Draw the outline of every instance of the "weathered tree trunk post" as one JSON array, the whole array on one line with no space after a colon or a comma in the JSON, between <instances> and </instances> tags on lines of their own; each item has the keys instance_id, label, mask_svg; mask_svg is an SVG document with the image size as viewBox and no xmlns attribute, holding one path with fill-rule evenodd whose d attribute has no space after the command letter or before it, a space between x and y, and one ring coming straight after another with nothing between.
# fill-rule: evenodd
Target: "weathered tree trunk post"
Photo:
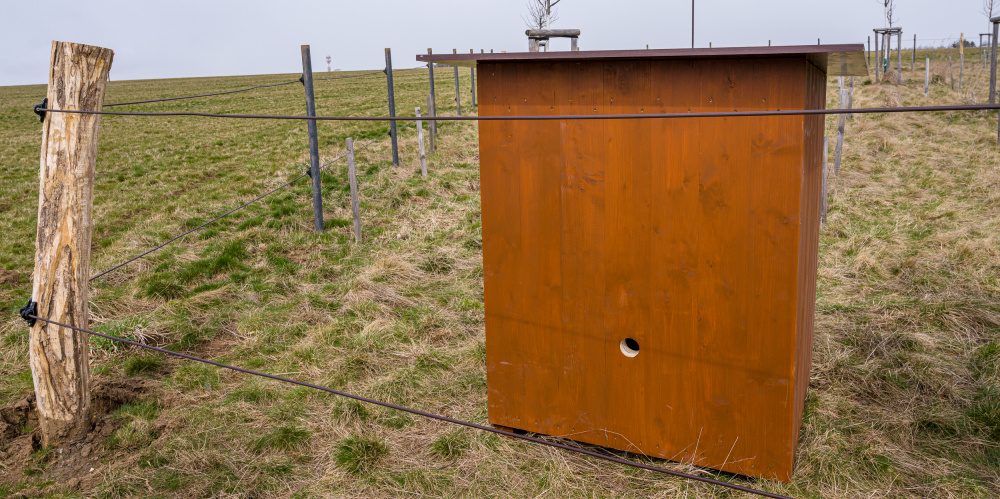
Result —
<instances>
[{"instance_id":1,"label":"weathered tree trunk post","mask_svg":"<svg viewBox=\"0 0 1000 499\"><path fill-rule=\"evenodd\" d=\"M37 305L36 316L80 328L89 328L88 285L90 272L93 190L100 115L50 112L44 117L41 149L38 223L32 298ZM44 447L83 439L90 430L91 405L89 379L88 338L87 334L38 320L31 327L29 347L30 362ZM113 53L110 49L64 42L53 42L52 46L46 106L51 109L101 111Z\"/></svg>"},{"instance_id":2,"label":"weathered tree trunk post","mask_svg":"<svg viewBox=\"0 0 1000 499\"><path fill-rule=\"evenodd\" d=\"M427 176L426 156L425 152L422 122L419 118L421 117L420 108L416 106L415 111L415 115L418 119L416 121L417 135L419 150L419 155L420 161L422 178Z\"/></svg>"},{"instance_id":3,"label":"weathered tree trunk post","mask_svg":"<svg viewBox=\"0 0 1000 499\"><path fill-rule=\"evenodd\" d=\"M353 226L356 243L360 244L362 241L362 233L359 209L359 196L356 173L353 143L353 139L349 137L346 140L346 148L348 163L348 171L351 196L351 202L353 218Z\"/></svg>"}]
</instances>

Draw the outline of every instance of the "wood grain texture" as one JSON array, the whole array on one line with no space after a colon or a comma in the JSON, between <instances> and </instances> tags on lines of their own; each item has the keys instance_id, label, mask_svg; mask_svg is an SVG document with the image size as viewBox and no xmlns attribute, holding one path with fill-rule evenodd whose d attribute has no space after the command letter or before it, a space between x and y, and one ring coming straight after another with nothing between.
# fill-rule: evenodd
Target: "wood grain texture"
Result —
<instances>
[{"instance_id":1,"label":"wood grain texture","mask_svg":"<svg viewBox=\"0 0 1000 499\"><path fill-rule=\"evenodd\" d=\"M536 122L480 121L480 142L489 416L493 424L578 440L742 474L786 481L791 475L810 366L818 236L819 159L823 117L774 116L683 119ZM822 108L826 76L805 57L783 58L568 61L480 61L479 88L481 116L548 114L609 114ZM625 337L637 341L640 353L631 358L619 348Z\"/></svg>"},{"instance_id":2,"label":"wood grain texture","mask_svg":"<svg viewBox=\"0 0 1000 499\"><path fill-rule=\"evenodd\" d=\"M88 281L90 274L93 187L100 115L48 113L43 124L41 155L38 224L32 297L38 304L38 316L80 328L89 328ZM88 335L39 321L32 327L29 345L30 361L42 433L42 445L49 446L80 439L90 430L90 404ZM47 95L49 107L55 109L100 111L113 55L109 49L63 42L53 42Z\"/></svg>"}]
</instances>

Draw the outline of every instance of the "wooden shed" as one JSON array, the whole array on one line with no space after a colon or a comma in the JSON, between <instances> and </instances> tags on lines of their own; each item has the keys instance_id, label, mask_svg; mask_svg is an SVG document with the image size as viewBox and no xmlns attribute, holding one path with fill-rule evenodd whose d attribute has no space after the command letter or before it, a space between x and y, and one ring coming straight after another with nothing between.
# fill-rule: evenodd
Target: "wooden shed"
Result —
<instances>
[{"instance_id":1,"label":"wooden shed","mask_svg":"<svg viewBox=\"0 0 1000 499\"><path fill-rule=\"evenodd\" d=\"M819 232L824 116L784 116L606 120L486 121L479 122L489 421L495 425L567 438L745 475L787 481L791 476L810 371ZM812 109L825 108L827 76L867 74L862 44L699 49L422 55L417 60L478 67L479 116L574 115Z\"/></svg>"}]
</instances>

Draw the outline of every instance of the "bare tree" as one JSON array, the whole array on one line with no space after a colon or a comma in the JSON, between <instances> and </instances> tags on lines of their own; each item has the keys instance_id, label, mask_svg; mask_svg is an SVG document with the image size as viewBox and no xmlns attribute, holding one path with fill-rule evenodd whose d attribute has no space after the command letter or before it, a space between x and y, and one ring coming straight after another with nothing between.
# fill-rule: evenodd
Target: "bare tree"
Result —
<instances>
[{"instance_id":1,"label":"bare tree","mask_svg":"<svg viewBox=\"0 0 1000 499\"><path fill-rule=\"evenodd\" d=\"M551 10L551 6L561 0L555 2L551 2L544 0L531 0L526 5L528 13L521 17L529 29L547 29L551 23L558 20L558 16L557 12Z\"/></svg>"},{"instance_id":2,"label":"bare tree","mask_svg":"<svg viewBox=\"0 0 1000 499\"><path fill-rule=\"evenodd\" d=\"M895 14L895 0L880 0L884 7L884 14L886 23L886 27L893 27L895 23L899 21Z\"/></svg>"},{"instance_id":3,"label":"bare tree","mask_svg":"<svg viewBox=\"0 0 1000 499\"><path fill-rule=\"evenodd\" d=\"M986 16L988 21L994 17L994 12L996 4L996 0L983 0L982 9L982 13Z\"/></svg>"}]
</instances>

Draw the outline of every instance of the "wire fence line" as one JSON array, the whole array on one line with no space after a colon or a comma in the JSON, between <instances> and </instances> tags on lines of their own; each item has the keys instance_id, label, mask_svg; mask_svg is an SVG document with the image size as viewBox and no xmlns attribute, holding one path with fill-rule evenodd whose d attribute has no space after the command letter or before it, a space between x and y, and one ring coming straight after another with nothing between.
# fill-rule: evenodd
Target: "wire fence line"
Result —
<instances>
[{"instance_id":1,"label":"wire fence line","mask_svg":"<svg viewBox=\"0 0 1000 499\"><path fill-rule=\"evenodd\" d=\"M244 92L257 89L276 87L302 82L301 78L299 79L273 84L259 85L238 89L212 93L183 96L136 101L123 102L103 104L103 107L111 107L162 102L216 96ZM313 81L326 81L355 78L377 74L385 74L384 70L379 71L374 71L361 74L335 77L319 78L314 79ZM416 69L423 69L423 67L392 70L395 72L410 71Z\"/></svg>"},{"instance_id":2,"label":"wire fence line","mask_svg":"<svg viewBox=\"0 0 1000 499\"><path fill-rule=\"evenodd\" d=\"M266 85L260 85L239 89L213 93L194 95L156 99L114 103L103 104L103 107L109 107L160 102L198 98L216 96L249 91L254 89L267 88L287 85L299 82L299 80L294 80L290 81Z\"/></svg>"},{"instance_id":3,"label":"wire fence line","mask_svg":"<svg viewBox=\"0 0 1000 499\"><path fill-rule=\"evenodd\" d=\"M128 116L146 116L150 117L183 116L236 119L306 120L325 121L505 121L541 121L586 120L655 119L730 117L790 116L923 112L966 111L987 111L1000 109L1000 104L980 104L974 105L921 106L841 109L843 108L816 109L704 112L646 113L559 115L468 116L426 116L422 117L398 116L324 116L229 114L190 112L120 112L52 109L43 107L36 108L40 112Z\"/></svg>"},{"instance_id":4,"label":"wire fence line","mask_svg":"<svg viewBox=\"0 0 1000 499\"><path fill-rule=\"evenodd\" d=\"M737 484L702 476L680 472L627 460L581 448L466 421L386 402L315 384L222 363L162 348L77 327L40 317L29 312L21 314L27 320L37 320L83 333L181 358L243 373L309 388L394 410L401 411L426 418L475 429L588 456L632 467L685 479L706 483L774 499L792 499L787 496L755 489Z\"/></svg>"},{"instance_id":5,"label":"wire fence line","mask_svg":"<svg viewBox=\"0 0 1000 499\"><path fill-rule=\"evenodd\" d=\"M184 237L202 229L277 192L289 186L310 175L308 171L256 197L249 201L229 210L198 226L174 237L146 251L93 276L89 278L89 281L93 281L107 274L128 264L138 260ZM355 149L355 151L365 149L376 142L385 140L385 137L372 139ZM345 153L323 164L320 168L324 168L346 157L349 153Z\"/></svg>"}]
</instances>

